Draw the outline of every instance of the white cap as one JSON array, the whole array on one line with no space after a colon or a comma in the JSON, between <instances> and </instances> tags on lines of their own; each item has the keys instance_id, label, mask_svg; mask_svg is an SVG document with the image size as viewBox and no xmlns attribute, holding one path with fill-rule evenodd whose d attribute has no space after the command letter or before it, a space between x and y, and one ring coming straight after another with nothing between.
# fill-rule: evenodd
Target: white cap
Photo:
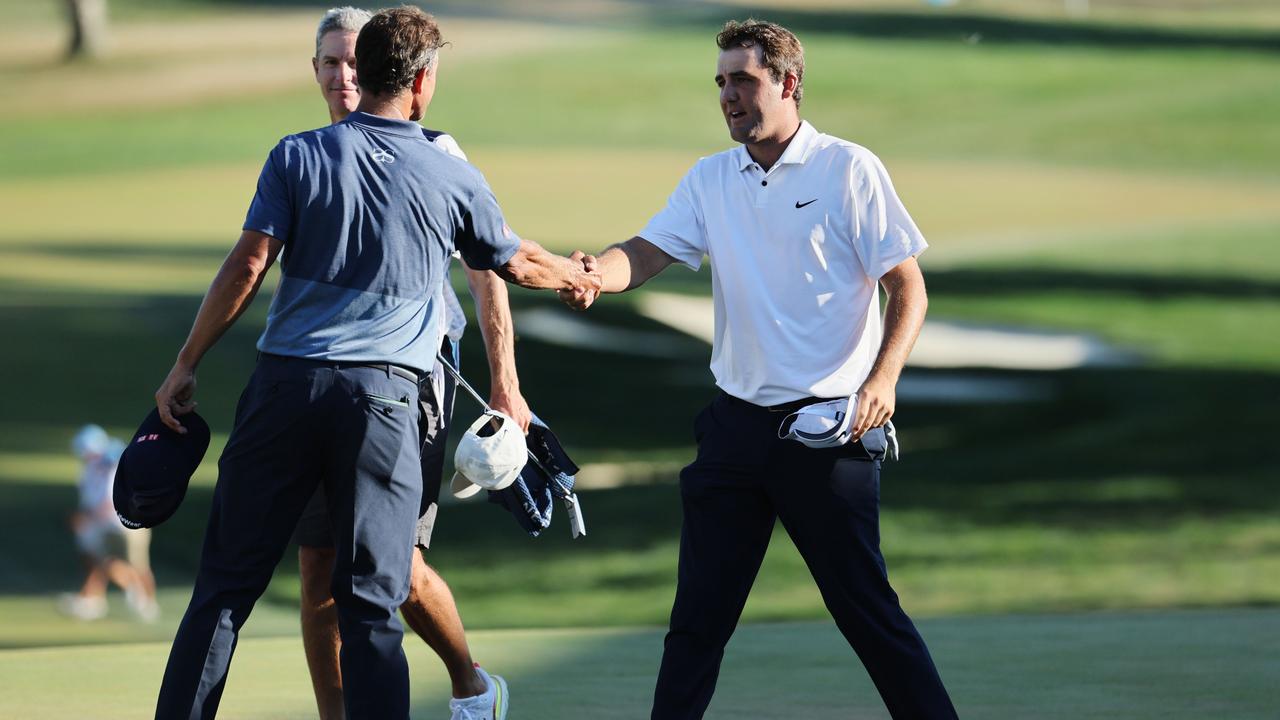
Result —
<instances>
[{"instance_id":1,"label":"white cap","mask_svg":"<svg viewBox=\"0 0 1280 720\"><path fill-rule=\"evenodd\" d=\"M527 451L524 435L516 421L503 413L491 410L486 412L472 424L460 440L455 453L454 462L456 470L451 482L451 490L454 496L461 499L471 497L482 489L500 490L509 486L516 480L527 461Z\"/></svg>"},{"instance_id":2,"label":"white cap","mask_svg":"<svg viewBox=\"0 0 1280 720\"><path fill-rule=\"evenodd\" d=\"M801 408L784 419L779 429L779 438L796 440L812 448L818 449L842 446L850 441L852 436L851 422L855 412L856 396L811 404Z\"/></svg>"}]
</instances>

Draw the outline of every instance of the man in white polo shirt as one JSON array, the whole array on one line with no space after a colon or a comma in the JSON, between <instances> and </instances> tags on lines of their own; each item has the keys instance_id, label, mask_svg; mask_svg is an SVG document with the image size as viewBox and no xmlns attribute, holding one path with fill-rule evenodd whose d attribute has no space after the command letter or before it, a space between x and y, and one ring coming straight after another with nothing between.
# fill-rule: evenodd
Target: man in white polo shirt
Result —
<instances>
[{"instance_id":1,"label":"man in white polo shirt","mask_svg":"<svg viewBox=\"0 0 1280 720\"><path fill-rule=\"evenodd\" d=\"M637 236L596 256L574 255L603 275L603 293L631 290L676 261L696 270L706 254L712 270L715 322L711 368L722 394L695 419L698 458L681 472L683 520L678 585L652 710L653 719L701 718L711 700L724 648L736 625L778 518L806 561L841 632L857 652L894 718L955 718L956 713L926 647L891 588L879 546L878 509L880 464L893 440L885 429L894 410L896 382L923 323L928 299L916 256L928 246L897 196L882 163L866 148L820 133L799 116L804 67L802 46L791 32L772 22L728 22L718 36L720 104L732 138L743 145L699 161L682 180L666 205ZM816 402L856 397L846 443L820 449L780 436L791 413ZM561 292L566 303L583 310L596 299L595 292ZM886 289L887 309L881 323L878 286Z\"/></svg>"}]
</instances>

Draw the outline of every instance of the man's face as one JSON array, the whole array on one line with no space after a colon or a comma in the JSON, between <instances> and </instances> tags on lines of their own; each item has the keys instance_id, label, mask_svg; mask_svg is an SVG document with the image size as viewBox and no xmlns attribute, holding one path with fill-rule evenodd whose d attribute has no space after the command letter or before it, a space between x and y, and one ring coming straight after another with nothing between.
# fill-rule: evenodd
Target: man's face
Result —
<instances>
[{"instance_id":1,"label":"man's face","mask_svg":"<svg viewBox=\"0 0 1280 720\"><path fill-rule=\"evenodd\" d=\"M322 36L317 57L312 59L316 80L330 109L343 117L356 109L359 101L359 90L357 84L355 65L355 49L357 34L340 31L331 31Z\"/></svg>"},{"instance_id":2,"label":"man's face","mask_svg":"<svg viewBox=\"0 0 1280 720\"><path fill-rule=\"evenodd\" d=\"M784 102L792 102L789 97L783 100L784 83L774 81L769 70L760 63L761 50L757 47L738 47L722 51L719 57L715 81L720 90L720 105L732 139L743 144L754 144L773 137L781 132L786 119Z\"/></svg>"}]
</instances>

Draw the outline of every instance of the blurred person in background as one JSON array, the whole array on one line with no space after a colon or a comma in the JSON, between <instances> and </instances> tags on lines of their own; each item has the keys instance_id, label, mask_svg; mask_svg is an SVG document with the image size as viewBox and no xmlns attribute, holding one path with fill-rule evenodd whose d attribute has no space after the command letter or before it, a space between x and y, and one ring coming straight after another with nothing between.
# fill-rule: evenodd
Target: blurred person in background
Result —
<instances>
[{"instance_id":1,"label":"blurred person in background","mask_svg":"<svg viewBox=\"0 0 1280 720\"><path fill-rule=\"evenodd\" d=\"M85 425L72 439L72 449L83 465L78 484L79 500L77 510L71 515L70 525L87 572L79 593L64 593L58 600L59 611L81 620L97 620L107 614L107 591L110 582L124 590L128 606L143 621L154 621L160 612L155 598L155 581L150 569L149 556L150 529L126 529L117 516L112 500L112 491L115 473L124 445L98 425Z\"/></svg>"}]
</instances>

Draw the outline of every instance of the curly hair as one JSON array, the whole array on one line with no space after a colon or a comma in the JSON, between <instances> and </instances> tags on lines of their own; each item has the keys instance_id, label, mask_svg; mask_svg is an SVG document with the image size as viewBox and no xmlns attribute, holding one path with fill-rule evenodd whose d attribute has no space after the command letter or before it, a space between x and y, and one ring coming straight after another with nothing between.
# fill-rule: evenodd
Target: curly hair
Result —
<instances>
[{"instance_id":1,"label":"curly hair","mask_svg":"<svg viewBox=\"0 0 1280 720\"><path fill-rule=\"evenodd\" d=\"M744 21L729 20L715 38L719 49L760 47L762 64L768 69L773 80L780 83L788 73L795 73L797 81L793 96L798 106L801 102L803 91L804 57L802 44L792 32L776 23L749 18Z\"/></svg>"}]
</instances>

